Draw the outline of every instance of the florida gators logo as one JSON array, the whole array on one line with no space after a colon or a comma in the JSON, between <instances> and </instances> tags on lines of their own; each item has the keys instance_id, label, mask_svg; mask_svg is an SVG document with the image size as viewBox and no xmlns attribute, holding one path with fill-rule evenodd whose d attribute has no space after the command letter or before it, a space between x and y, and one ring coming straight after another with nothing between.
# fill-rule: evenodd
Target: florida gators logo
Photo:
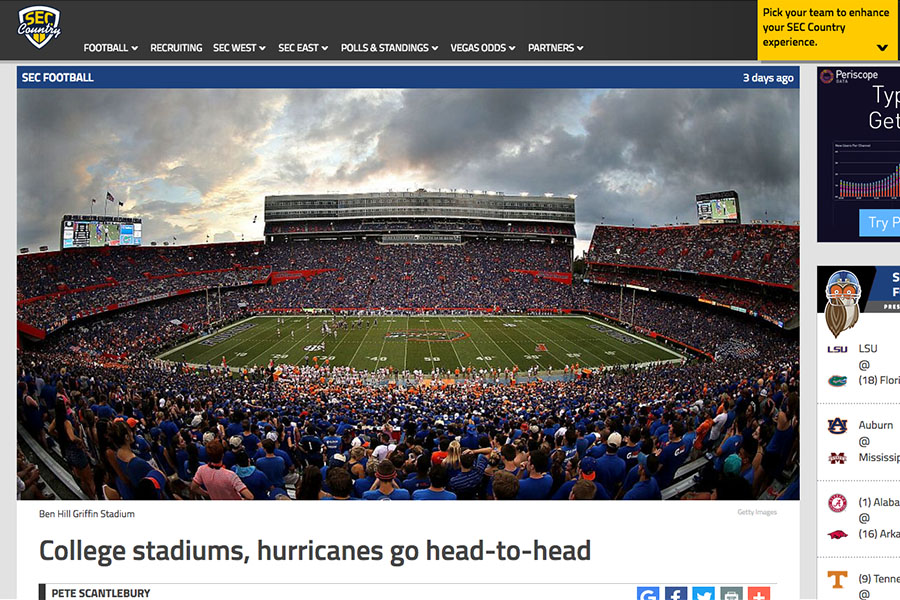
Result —
<instances>
[{"instance_id":1,"label":"florida gators logo","mask_svg":"<svg viewBox=\"0 0 900 600\"><path fill-rule=\"evenodd\" d=\"M53 39L59 36L61 32L59 25L60 21L60 10L47 6L32 6L19 11L19 21L18 34L23 35L38 49L42 48Z\"/></svg>"},{"instance_id":2,"label":"florida gators logo","mask_svg":"<svg viewBox=\"0 0 900 600\"><path fill-rule=\"evenodd\" d=\"M441 342L449 342L458 341L470 337L467 332L455 330L439 330L409 329L407 330L392 331L385 334L385 339L404 339L412 341Z\"/></svg>"}]
</instances>

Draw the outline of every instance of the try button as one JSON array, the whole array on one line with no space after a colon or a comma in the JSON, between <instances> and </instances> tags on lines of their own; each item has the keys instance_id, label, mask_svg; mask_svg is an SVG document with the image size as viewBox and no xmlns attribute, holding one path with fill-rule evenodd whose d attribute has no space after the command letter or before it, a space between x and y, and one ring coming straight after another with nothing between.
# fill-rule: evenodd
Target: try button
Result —
<instances>
[{"instance_id":1,"label":"try button","mask_svg":"<svg viewBox=\"0 0 900 600\"><path fill-rule=\"evenodd\" d=\"M888 209L861 209L859 212L859 237L900 237L900 210Z\"/></svg>"}]
</instances>

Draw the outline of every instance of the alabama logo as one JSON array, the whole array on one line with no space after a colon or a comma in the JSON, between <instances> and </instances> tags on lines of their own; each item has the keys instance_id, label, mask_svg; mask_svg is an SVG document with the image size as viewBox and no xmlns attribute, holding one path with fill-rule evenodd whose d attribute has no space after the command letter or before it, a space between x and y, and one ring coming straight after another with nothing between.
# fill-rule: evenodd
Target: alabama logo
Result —
<instances>
[{"instance_id":1,"label":"alabama logo","mask_svg":"<svg viewBox=\"0 0 900 600\"><path fill-rule=\"evenodd\" d=\"M61 32L59 25L60 21L60 10L47 6L32 6L19 11L19 21L18 34L23 35L38 49L42 48L53 39L59 36Z\"/></svg>"},{"instance_id":2,"label":"alabama logo","mask_svg":"<svg viewBox=\"0 0 900 600\"><path fill-rule=\"evenodd\" d=\"M828 301L825 307L825 318L828 328L836 339L842 332L851 328L857 323L860 314L858 302L861 296L861 288L860 283L856 275L849 271L837 271L829 278L826 289L826 296Z\"/></svg>"}]
</instances>

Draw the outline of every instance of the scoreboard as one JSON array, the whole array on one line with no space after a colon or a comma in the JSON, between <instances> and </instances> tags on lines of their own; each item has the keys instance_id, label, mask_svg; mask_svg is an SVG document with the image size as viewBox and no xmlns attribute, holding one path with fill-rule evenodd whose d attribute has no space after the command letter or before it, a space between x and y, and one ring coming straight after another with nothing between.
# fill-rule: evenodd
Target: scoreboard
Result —
<instances>
[{"instance_id":1,"label":"scoreboard","mask_svg":"<svg viewBox=\"0 0 900 600\"><path fill-rule=\"evenodd\" d=\"M140 219L130 218L66 215L62 218L61 227L60 249L65 249L106 246L140 246L142 238L142 223Z\"/></svg>"},{"instance_id":2,"label":"scoreboard","mask_svg":"<svg viewBox=\"0 0 900 600\"><path fill-rule=\"evenodd\" d=\"M702 194L696 196L698 223L702 224L741 223L738 193L732 190L721 192Z\"/></svg>"}]
</instances>

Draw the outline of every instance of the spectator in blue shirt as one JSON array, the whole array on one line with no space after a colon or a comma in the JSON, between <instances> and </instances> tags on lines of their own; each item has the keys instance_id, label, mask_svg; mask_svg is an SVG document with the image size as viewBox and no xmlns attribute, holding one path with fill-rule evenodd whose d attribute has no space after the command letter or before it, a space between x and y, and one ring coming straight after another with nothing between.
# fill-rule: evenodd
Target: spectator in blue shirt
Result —
<instances>
[{"instance_id":1,"label":"spectator in blue shirt","mask_svg":"<svg viewBox=\"0 0 900 600\"><path fill-rule=\"evenodd\" d=\"M547 473L549 466L549 456L543 451L539 449L531 452L525 465L528 475L520 481L519 491L516 499L525 500L543 500L548 499L553 483L552 477Z\"/></svg>"},{"instance_id":2,"label":"spectator in blue shirt","mask_svg":"<svg viewBox=\"0 0 900 600\"><path fill-rule=\"evenodd\" d=\"M496 471L491 480L491 484L494 499L499 500L513 500L517 499L519 488L519 479L512 473L506 470Z\"/></svg>"},{"instance_id":3,"label":"spectator in blue shirt","mask_svg":"<svg viewBox=\"0 0 900 600\"><path fill-rule=\"evenodd\" d=\"M623 497L624 500L661 500L661 492L654 476L658 469L659 464L659 460L657 456L650 454L640 461L638 468L640 479Z\"/></svg>"},{"instance_id":4,"label":"spectator in blue shirt","mask_svg":"<svg viewBox=\"0 0 900 600\"><path fill-rule=\"evenodd\" d=\"M428 480L430 480L430 486L425 489L418 489L412 493L412 500L456 500L458 496L454 493L446 490L448 482L448 473L446 467L440 464L436 464L431 467L428 473Z\"/></svg>"},{"instance_id":5,"label":"spectator in blue shirt","mask_svg":"<svg viewBox=\"0 0 900 600\"><path fill-rule=\"evenodd\" d=\"M382 460L378 464L375 470L377 485L374 489L368 491L363 494L363 500L410 500L410 495L408 491L398 487L395 481L396 470L393 464L388 460Z\"/></svg>"},{"instance_id":6,"label":"spectator in blue shirt","mask_svg":"<svg viewBox=\"0 0 900 600\"><path fill-rule=\"evenodd\" d=\"M596 470L598 477L598 483L604 487L609 498L615 497L619 488L622 484L626 474L626 464L624 460L617 455L622 439L621 433L614 432L609 435L606 445L606 451L605 455L596 460Z\"/></svg>"},{"instance_id":7,"label":"spectator in blue shirt","mask_svg":"<svg viewBox=\"0 0 900 600\"><path fill-rule=\"evenodd\" d=\"M325 496L320 499L324 500L359 500L352 497L353 489L353 481L351 476L345 467L337 466L329 469L326 479L326 484L330 491L331 496Z\"/></svg>"},{"instance_id":8,"label":"spectator in blue shirt","mask_svg":"<svg viewBox=\"0 0 900 600\"><path fill-rule=\"evenodd\" d=\"M284 476L287 470L284 460L280 457L274 454L275 444L271 439L266 438L263 442L263 448L266 452L264 457L256 460L256 467L266 475L275 487L284 488Z\"/></svg>"},{"instance_id":9,"label":"spectator in blue shirt","mask_svg":"<svg viewBox=\"0 0 900 600\"><path fill-rule=\"evenodd\" d=\"M488 462L484 455L492 452L491 448L485 448L474 451L465 449L460 458L461 471L450 479L449 488L456 494L459 499L476 499L482 492L482 482Z\"/></svg>"}]
</instances>

